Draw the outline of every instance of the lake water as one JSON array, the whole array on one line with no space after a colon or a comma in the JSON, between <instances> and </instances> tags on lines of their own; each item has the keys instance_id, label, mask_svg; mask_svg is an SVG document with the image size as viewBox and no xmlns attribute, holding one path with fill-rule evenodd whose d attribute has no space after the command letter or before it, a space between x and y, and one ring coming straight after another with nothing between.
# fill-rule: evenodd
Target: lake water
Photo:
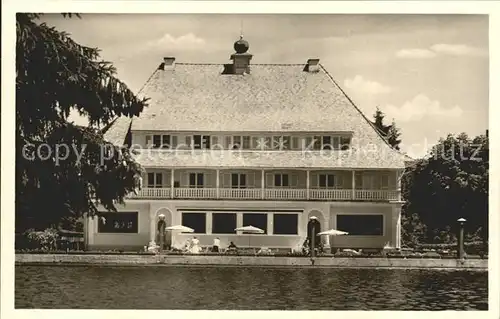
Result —
<instances>
[{"instance_id":1,"label":"lake water","mask_svg":"<svg viewBox=\"0 0 500 319\"><path fill-rule=\"evenodd\" d=\"M252 310L488 310L488 272L385 269L351 269L244 267L191 267L169 266L122 267L106 266L15 266L15 308L28 308L161 309L195 309L216 310L221 309Z\"/></svg>"}]
</instances>

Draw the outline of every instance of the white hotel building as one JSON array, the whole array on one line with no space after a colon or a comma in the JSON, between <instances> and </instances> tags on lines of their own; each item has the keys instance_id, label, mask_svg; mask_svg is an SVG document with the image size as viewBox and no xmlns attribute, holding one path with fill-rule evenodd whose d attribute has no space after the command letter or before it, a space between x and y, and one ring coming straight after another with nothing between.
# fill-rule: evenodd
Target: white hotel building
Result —
<instances>
[{"instance_id":1,"label":"white hotel building","mask_svg":"<svg viewBox=\"0 0 500 319\"><path fill-rule=\"evenodd\" d=\"M105 212L105 219L87 219L85 229L88 249L139 249L156 240L158 215L164 213L168 225L184 225L195 229L195 234L174 233L168 235L169 244L178 245L197 235L202 246L210 246L215 237L219 237L224 248L231 240L238 246L248 246L248 236L235 233L235 227L251 225L265 230L264 234L252 235L251 245L255 247L292 248L300 246L308 234L310 217L315 216L319 224L315 231L334 229L347 231L350 235L321 238L326 248L380 248L387 244L400 248L401 220L401 199L400 178L405 166L406 156L391 148L340 87L329 72L315 58L300 64L252 64L247 42L241 39L234 44L235 51L229 64L176 63L175 58L165 58L139 93L150 99L149 105L138 118L118 118L105 133L105 139L116 144L142 145L136 160L145 168L142 190L128 198L118 212Z\"/></svg>"}]
</instances>

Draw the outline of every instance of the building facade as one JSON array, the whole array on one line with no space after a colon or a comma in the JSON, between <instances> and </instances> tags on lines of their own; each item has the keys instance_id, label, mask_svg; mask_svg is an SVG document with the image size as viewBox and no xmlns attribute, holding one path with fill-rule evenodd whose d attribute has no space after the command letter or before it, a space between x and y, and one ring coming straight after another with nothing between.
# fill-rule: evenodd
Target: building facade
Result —
<instances>
[{"instance_id":1,"label":"building facade","mask_svg":"<svg viewBox=\"0 0 500 319\"><path fill-rule=\"evenodd\" d=\"M223 247L232 241L238 246L281 248L298 248L312 232L311 217L316 219L315 232L336 229L348 232L347 236L321 237L325 248L380 248L386 245L400 248L401 220L401 198L400 179L405 166L405 156L390 147L317 59L309 59L303 64L252 64L248 42L240 38L234 45L235 53L231 55L232 64L176 63L173 57L165 58L139 93L150 99L149 105L138 118L117 118L105 133L106 140L121 145L131 143L136 152L136 159L145 169L140 190L130 195L125 204L118 207L118 212L102 212L101 217L86 219L86 238L89 249L135 249L156 243L158 215L164 214L167 225L183 225L195 229L194 233L168 233L167 243L178 247L196 235L203 246L210 246L217 236ZM263 229L265 234L243 235L235 232L234 228L251 225Z\"/></svg>"}]
</instances>

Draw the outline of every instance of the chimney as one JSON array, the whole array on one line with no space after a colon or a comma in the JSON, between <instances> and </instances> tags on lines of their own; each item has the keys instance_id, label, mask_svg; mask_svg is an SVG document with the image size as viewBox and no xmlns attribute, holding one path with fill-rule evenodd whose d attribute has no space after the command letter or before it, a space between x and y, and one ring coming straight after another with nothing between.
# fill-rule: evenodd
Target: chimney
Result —
<instances>
[{"instance_id":1,"label":"chimney","mask_svg":"<svg viewBox=\"0 0 500 319\"><path fill-rule=\"evenodd\" d=\"M308 59L307 62L306 67L305 65L304 71L313 73L314 72L319 72L319 59L315 58L313 59Z\"/></svg>"},{"instance_id":2,"label":"chimney","mask_svg":"<svg viewBox=\"0 0 500 319\"><path fill-rule=\"evenodd\" d=\"M164 57L164 62L160 65L160 69L165 70L173 70L175 66L175 57Z\"/></svg>"},{"instance_id":3,"label":"chimney","mask_svg":"<svg viewBox=\"0 0 500 319\"><path fill-rule=\"evenodd\" d=\"M248 42L241 36L239 40L234 43L234 49L237 52L231 55L231 60L233 60L233 67L232 74L242 75L243 74L250 74L250 62L253 56L252 54L247 53L249 46Z\"/></svg>"}]
</instances>

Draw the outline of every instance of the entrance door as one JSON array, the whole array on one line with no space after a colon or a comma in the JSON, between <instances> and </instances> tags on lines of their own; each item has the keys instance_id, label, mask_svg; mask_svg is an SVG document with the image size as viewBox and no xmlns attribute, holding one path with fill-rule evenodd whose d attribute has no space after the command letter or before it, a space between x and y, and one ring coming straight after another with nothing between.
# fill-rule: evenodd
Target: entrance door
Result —
<instances>
[{"instance_id":1,"label":"entrance door","mask_svg":"<svg viewBox=\"0 0 500 319\"><path fill-rule=\"evenodd\" d=\"M313 220L309 220L307 227L307 239L308 237L310 243L312 243L312 238L314 233L315 239L315 247L318 247L319 243L321 243L321 239L318 235L319 232L321 232L321 226L320 222L316 219L311 219Z\"/></svg>"}]
</instances>

